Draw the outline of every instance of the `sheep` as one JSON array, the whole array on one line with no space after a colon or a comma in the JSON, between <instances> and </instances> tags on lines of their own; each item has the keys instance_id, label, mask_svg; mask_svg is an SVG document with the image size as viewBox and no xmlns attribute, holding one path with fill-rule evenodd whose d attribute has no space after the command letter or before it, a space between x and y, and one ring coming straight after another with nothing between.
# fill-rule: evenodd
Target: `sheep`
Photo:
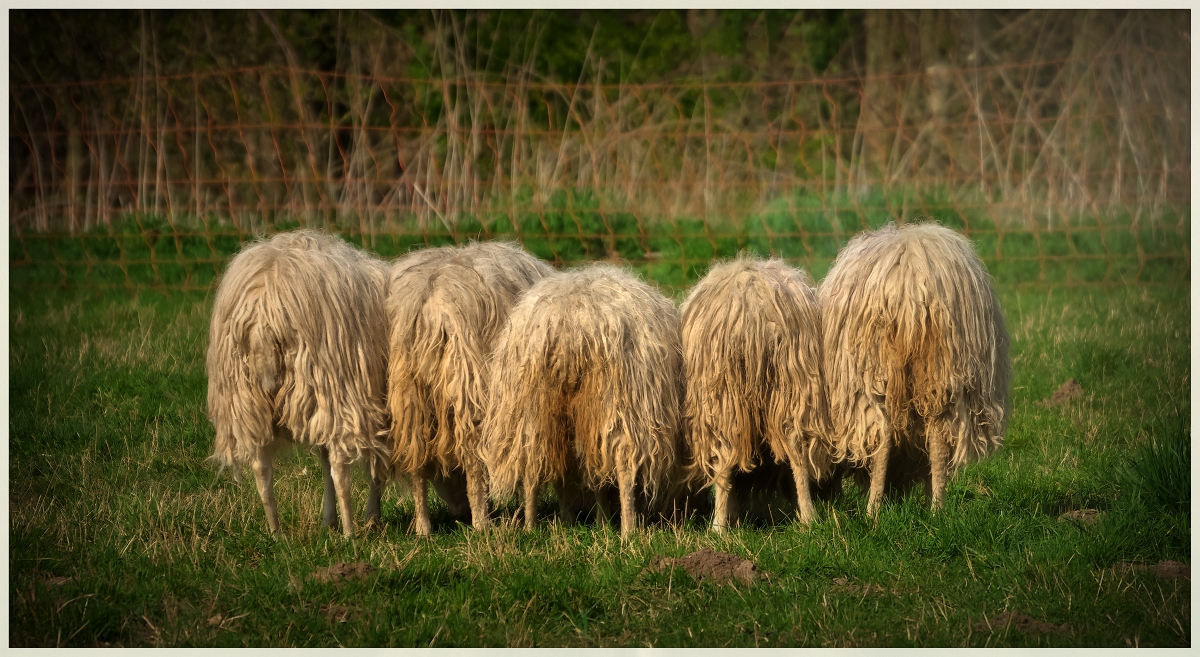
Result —
<instances>
[{"instance_id":1,"label":"sheep","mask_svg":"<svg viewBox=\"0 0 1200 657\"><path fill-rule=\"evenodd\" d=\"M529 529L535 524L537 488L545 481L567 482L570 471L578 471L582 487L596 491L614 483L618 487L622 538L636 528L635 485L652 501L674 470L677 455L681 388L681 356L679 318L673 302L633 275L614 266L596 264L548 277L528 289L514 307L492 353L488 406L483 426L483 455L491 481L493 498L511 497L520 481L524 483L525 519Z\"/></svg>"},{"instance_id":2,"label":"sheep","mask_svg":"<svg viewBox=\"0 0 1200 657\"><path fill-rule=\"evenodd\" d=\"M216 431L213 459L225 467L251 464L270 530L275 535L282 533L273 488L273 454L288 443L316 446L324 475L323 525L335 528L339 510L345 536L353 536L350 467L355 460L364 459L372 477L367 512L368 521L378 521L383 464L387 454L382 437L388 423L384 403L387 348L384 300L386 265L337 238L308 230L280 234L246 247L233 258L219 284L213 306L206 362L208 379L207 410Z\"/></svg>"},{"instance_id":3,"label":"sheep","mask_svg":"<svg viewBox=\"0 0 1200 657\"><path fill-rule=\"evenodd\" d=\"M696 467L714 489L715 505L712 527L722 532L739 513L729 507L734 472L751 473L760 459L771 456L776 463L790 464L802 523L811 523L814 511L809 486L830 473L832 467L828 411L823 378L821 317L813 284L807 274L776 259L763 260L745 257L714 266L693 288L681 307L685 380L684 433ZM743 506L734 495L735 506Z\"/></svg>"},{"instance_id":4,"label":"sheep","mask_svg":"<svg viewBox=\"0 0 1200 657\"><path fill-rule=\"evenodd\" d=\"M433 475L449 477L452 471L464 471L473 527L481 529L488 525L485 473L478 456L478 425L482 420L486 392L486 358L518 294L555 270L513 243L489 242L419 251L397 261L390 272L386 305L389 324L388 406L393 420L391 435L395 470L411 477L416 512L415 529L420 536L431 532L425 482Z\"/></svg>"},{"instance_id":5,"label":"sheep","mask_svg":"<svg viewBox=\"0 0 1200 657\"><path fill-rule=\"evenodd\" d=\"M967 238L939 225L928 223L898 227L893 224L855 237L841 251L818 292L824 327L825 372L835 435L835 455L846 462L869 468L868 513L875 515L882 501L889 461L905 466L903 476L913 477L912 454L919 454L928 462L926 488L932 510L943 507L947 476L972 460L983 457L1001 446L1009 414L1010 375L1009 340L998 300L984 267Z\"/></svg>"}]
</instances>

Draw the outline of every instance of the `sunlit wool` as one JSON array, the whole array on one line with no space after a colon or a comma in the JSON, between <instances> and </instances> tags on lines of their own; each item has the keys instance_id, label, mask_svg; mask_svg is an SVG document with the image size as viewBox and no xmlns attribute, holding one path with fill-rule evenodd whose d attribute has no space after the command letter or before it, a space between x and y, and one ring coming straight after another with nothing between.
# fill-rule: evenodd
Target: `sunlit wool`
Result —
<instances>
[{"instance_id":1,"label":"sunlit wool","mask_svg":"<svg viewBox=\"0 0 1200 657\"><path fill-rule=\"evenodd\" d=\"M207 359L209 416L216 430L214 459L225 466L252 464L272 531L279 532L272 488L271 458L275 450L290 441L317 447L326 469L326 524L332 524L334 488L341 506L345 533L353 532L349 506L349 464L365 456L372 471L387 453L381 436L388 426L384 402L387 348L384 300L386 265L335 237L302 229L247 246L231 261L217 288L212 315Z\"/></svg>"},{"instance_id":2,"label":"sunlit wool","mask_svg":"<svg viewBox=\"0 0 1200 657\"><path fill-rule=\"evenodd\" d=\"M545 481L561 481L577 467L584 487L596 490L613 483L619 487L623 536L637 526L633 487L638 486L652 500L674 469L679 443L679 408L682 389L679 318L673 303L652 287L623 270L607 265L595 265L549 277L531 287L516 304L492 354L489 404L484 426L484 459L490 475L493 497L504 498L513 494L520 480L525 486L527 524L532 525L536 487Z\"/></svg>"},{"instance_id":3,"label":"sunlit wool","mask_svg":"<svg viewBox=\"0 0 1200 657\"><path fill-rule=\"evenodd\" d=\"M762 458L792 465L803 522L809 522L814 514L808 486L831 472L831 454L829 422L823 378L821 318L815 289L808 275L779 260L763 260L745 257L714 266L692 290L681 307L685 381L684 436L707 485L716 487L715 528L724 528L731 520L726 507L733 473L752 471Z\"/></svg>"},{"instance_id":4,"label":"sunlit wool","mask_svg":"<svg viewBox=\"0 0 1200 657\"><path fill-rule=\"evenodd\" d=\"M419 251L397 261L391 269L386 306L390 325L388 379L388 405L392 418L392 457L399 470L413 478L417 504L417 532L428 533L428 512L422 480L429 475L449 476L452 470L465 471L474 525L481 528L487 524L485 473L478 456L478 425L482 422L486 395L486 359L519 294L555 270L513 243L488 242Z\"/></svg>"},{"instance_id":5,"label":"sunlit wool","mask_svg":"<svg viewBox=\"0 0 1200 657\"><path fill-rule=\"evenodd\" d=\"M942 504L946 475L1001 446L1008 417L1010 374L1009 341L998 301L985 268L966 238L937 224L891 225L855 237L840 253L818 292L823 315L825 372L838 456L858 465L872 461L870 509L876 509L883 492L885 464L892 447L925 452L931 465L930 502L935 509Z\"/></svg>"}]
</instances>

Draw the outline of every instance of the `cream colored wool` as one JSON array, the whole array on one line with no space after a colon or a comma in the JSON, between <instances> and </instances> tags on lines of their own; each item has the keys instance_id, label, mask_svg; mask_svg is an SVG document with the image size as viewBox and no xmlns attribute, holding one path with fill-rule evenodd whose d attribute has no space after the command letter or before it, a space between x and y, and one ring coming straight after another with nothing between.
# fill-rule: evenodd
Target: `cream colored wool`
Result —
<instances>
[{"instance_id":1,"label":"cream colored wool","mask_svg":"<svg viewBox=\"0 0 1200 657\"><path fill-rule=\"evenodd\" d=\"M937 509L944 494L944 475L1000 447L1008 418L1010 376L1009 341L999 303L985 269L967 238L935 224L891 225L857 236L842 250L818 292L823 315L825 368L837 456L860 466L881 455L883 464L892 448L914 446L929 455L934 468L930 484L931 504ZM883 467L872 484L871 509L877 508L883 489Z\"/></svg>"},{"instance_id":2,"label":"cream colored wool","mask_svg":"<svg viewBox=\"0 0 1200 657\"><path fill-rule=\"evenodd\" d=\"M352 462L365 457L372 470L387 451L381 436L388 426L384 403L387 348L383 300L387 266L335 237L306 230L277 235L246 247L232 259L217 289L212 315L206 365L209 379L208 414L216 430L214 459L226 466L253 465L273 532L279 529L271 489L270 455L288 441L321 448L323 465L334 464L334 477ZM327 478L326 522L333 507ZM352 533L352 521L343 510L344 532Z\"/></svg>"},{"instance_id":3,"label":"cream colored wool","mask_svg":"<svg viewBox=\"0 0 1200 657\"><path fill-rule=\"evenodd\" d=\"M716 486L717 500L713 527L720 529L728 525L725 502L734 472L750 472L763 457L791 465L796 475L802 521L810 522L813 511L808 485L828 474L831 468L830 430L823 378L821 317L814 286L806 273L776 259L764 260L744 257L714 266L692 290L681 308L686 391L684 406L684 436L707 485Z\"/></svg>"},{"instance_id":4,"label":"cream colored wool","mask_svg":"<svg viewBox=\"0 0 1200 657\"><path fill-rule=\"evenodd\" d=\"M518 295L535 282L554 272L553 268L512 243L488 242L419 251L397 261L392 267L386 304L390 327L390 356L388 370L388 404L392 419L392 458L399 471L415 479L418 533L428 533L428 522L422 481L436 472L444 477L461 468L466 473L475 527L486 526L486 491L483 468L478 456L478 425L482 422L486 396L486 358Z\"/></svg>"},{"instance_id":5,"label":"cream colored wool","mask_svg":"<svg viewBox=\"0 0 1200 657\"><path fill-rule=\"evenodd\" d=\"M608 265L594 265L548 277L530 288L516 304L492 354L489 403L483 429L483 455L490 477L493 497L504 498L514 494L519 481L525 483L527 524L532 525L536 487L546 481L564 481L573 457L578 464L583 487L597 490L614 482L620 488L622 535L635 528L634 487L639 484L650 499L667 482L677 459L681 378L680 322L674 304L655 289L625 271Z\"/></svg>"}]
</instances>

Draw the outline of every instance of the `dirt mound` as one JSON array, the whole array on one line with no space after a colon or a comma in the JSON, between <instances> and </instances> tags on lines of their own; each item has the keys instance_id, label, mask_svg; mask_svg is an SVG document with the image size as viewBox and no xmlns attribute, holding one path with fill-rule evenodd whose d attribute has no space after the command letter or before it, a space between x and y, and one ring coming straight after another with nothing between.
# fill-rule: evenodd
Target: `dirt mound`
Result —
<instances>
[{"instance_id":1,"label":"dirt mound","mask_svg":"<svg viewBox=\"0 0 1200 657\"><path fill-rule=\"evenodd\" d=\"M1168 579L1173 579L1182 578L1190 580L1190 566L1177 561L1164 560L1148 568L1161 578Z\"/></svg>"},{"instance_id":2,"label":"dirt mound","mask_svg":"<svg viewBox=\"0 0 1200 657\"><path fill-rule=\"evenodd\" d=\"M833 590L836 591L867 595L877 593L890 593L893 595L900 595L900 590L895 588L887 589L881 586L868 583L864 584L851 583L847 577L838 577L833 580Z\"/></svg>"},{"instance_id":3,"label":"dirt mound","mask_svg":"<svg viewBox=\"0 0 1200 657\"><path fill-rule=\"evenodd\" d=\"M358 579L364 579L374 574L378 569L369 563L363 562L352 563L342 562L326 568L318 569L310 575L313 580L341 585L348 581Z\"/></svg>"},{"instance_id":4,"label":"dirt mound","mask_svg":"<svg viewBox=\"0 0 1200 657\"><path fill-rule=\"evenodd\" d=\"M977 631L984 632L1001 630L1011 627L1024 634L1048 634L1069 635L1073 633L1069 624L1055 625L1042 620L1036 619L1022 613L1014 611L1002 613L988 620L975 623L973 628Z\"/></svg>"},{"instance_id":5,"label":"dirt mound","mask_svg":"<svg viewBox=\"0 0 1200 657\"><path fill-rule=\"evenodd\" d=\"M1149 571L1164 579L1175 579L1182 578L1190 581L1190 566L1177 561L1165 560L1152 565L1126 563L1118 564L1117 568L1121 571L1128 571L1132 570L1142 572Z\"/></svg>"},{"instance_id":6,"label":"dirt mound","mask_svg":"<svg viewBox=\"0 0 1200 657\"><path fill-rule=\"evenodd\" d=\"M347 622L355 610L353 608L334 603L331 603L321 608L321 613L329 618L333 622L343 623Z\"/></svg>"},{"instance_id":7,"label":"dirt mound","mask_svg":"<svg viewBox=\"0 0 1200 657\"><path fill-rule=\"evenodd\" d=\"M767 573L759 571L754 563L730 553L718 552L705 548L680 558L674 558L663 555L656 555L649 566L642 571L662 572L669 568L677 567L681 568L698 581L710 579L719 583L730 583L734 580L747 584L751 584L761 579L769 577Z\"/></svg>"},{"instance_id":8,"label":"dirt mound","mask_svg":"<svg viewBox=\"0 0 1200 657\"><path fill-rule=\"evenodd\" d=\"M1065 512L1058 517L1058 522L1074 521L1082 524L1091 525L1096 523L1099 519L1100 513L1095 509L1085 509L1081 510L1076 510Z\"/></svg>"},{"instance_id":9,"label":"dirt mound","mask_svg":"<svg viewBox=\"0 0 1200 657\"><path fill-rule=\"evenodd\" d=\"M1050 398L1035 402L1037 404L1041 406L1048 407L1058 406L1083 395L1083 391L1080 385L1072 377L1060 387Z\"/></svg>"}]
</instances>

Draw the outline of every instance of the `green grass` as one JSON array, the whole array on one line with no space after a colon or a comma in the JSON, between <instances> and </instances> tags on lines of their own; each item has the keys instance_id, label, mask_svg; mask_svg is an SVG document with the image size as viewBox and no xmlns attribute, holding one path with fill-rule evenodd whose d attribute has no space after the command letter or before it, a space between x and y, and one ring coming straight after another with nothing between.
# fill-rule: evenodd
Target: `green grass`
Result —
<instances>
[{"instance_id":1,"label":"green grass","mask_svg":"<svg viewBox=\"0 0 1200 657\"><path fill-rule=\"evenodd\" d=\"M1124 562L1190 561L1190 506L1160 490L1188 464L1146 465L1154 459L1185 459L1176 419L1189 417L1189 290L1186 284L1101 288L1000 288L1014 350L1013 418L1003 450L952 479L944 512L931 516L920 494L886 504L876 521L864 516L865 498L850 484L843 498L819 505L819 521L807 530L793 522L737 529L720 538L698 524L651 527L623 543L614 527L542 525L529 534L502 519L495 530L480 534L452 522L445 508L434 505L435 537L420 541L411 534L412 504L390 488L384 503L385 528L348 541L319 527L321 483L316 460L305 451L279 462L276 487L286 539L269 538L251 476L237 481L206 463L214 432L205 417L204 353L210 294L106 291L77 287L10 290L10 643L14 646L914 646L1190 646L1190 583L1121 568ZM705 546L748 557L774 578L755 587L696 583L681 571L640 575L655 553L678 557ZM974 625L1009 609L1075 630L1068 635L979 630ZM338 562L363 560L380 568L374 576L339 587L309 579L310 572ZM1057 409L1034 405L1072 376L1084 387L1085 396ZM1102 512L1095 526L1058 521L1063 511L1089 508ZM840 577L888 590L865 594L834 583ZM356 472L356 509L365 506L365 484Z\"/></svg>"},{"instance_id":2,"label":"green grass","mask_svg":"<svg viewBox=\"0 0 1200 657\"><path fill-rule=\"evenodd\" d=\"M902 198L871 197L864 206L825 205L808 194L776 201L763 212L746 214L738 222L694 217L640 217L628 212L600 212L597 199L584 194L571 198L558 192L546 210L461 216L451 231L440 225L424 225L412 217L400 219L388 227L364 234L358 218L344 216L339 223L317 222L323 227L388 259L416 248L466 242L472 239L517 239L533 254L564 267L604 258L621 259L674 295L683 292L701 276L710 259L735 257L739 252L782 257L818 278L823 277L840 248L862 228L875 228L896 216L891 210ZM1051 229L1050 224L999 226L981 217L969 218L949 209L944 199L928 198L929 204L906 214L906 222L932 218L969 236L996 281L1003 285L1179 283L1188 279L1190 225L1169 212L1145 223L1150 227L1132 230L1113 218L1074 221ZM10 233L11 283L16 286L52 286L94 283L102 286L200 288L210 286L224 263L255 234L219 224L214 218L177 217L175 228L161 215L131 213L82 235ZM254 230L280 231L300 226L296 220L254 226Z\"/></svg>"}]
</instances>

